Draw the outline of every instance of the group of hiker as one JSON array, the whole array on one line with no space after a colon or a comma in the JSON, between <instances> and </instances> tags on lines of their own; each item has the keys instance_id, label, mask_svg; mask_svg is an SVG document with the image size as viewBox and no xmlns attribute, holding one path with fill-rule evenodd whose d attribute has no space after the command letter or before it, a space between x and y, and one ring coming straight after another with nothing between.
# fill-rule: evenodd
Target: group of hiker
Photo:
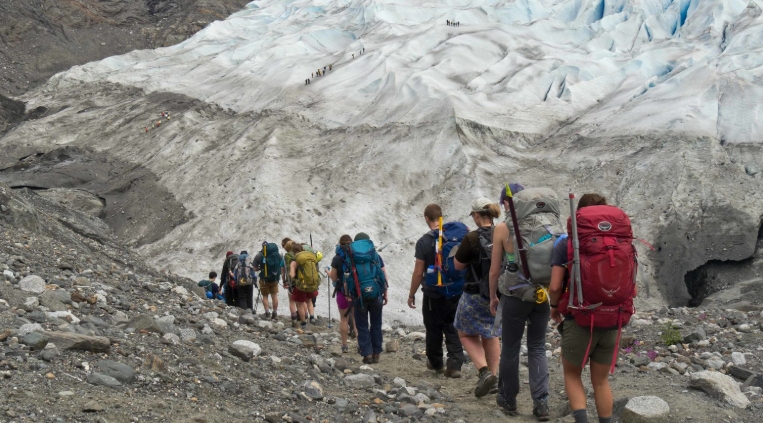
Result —
<instances>
[{"instance_id":1,"label":"group of hiker","mask_svg":"<svg viewBox=\"0 0 763 423\"><path fill-rule=\"evenodd\" d=\"M482 197L472 201L470 216L477 229L471 230L461 221L444 222L442 208L436 204L427 205L423 214L428 231L416 241L414 266L407 304L416 309L416 294L421 289L423 322L426 329L426 368L450 378L460 378L466 352L479 373L474 393L477 398L495 393L497 406L508 415L517 415L517 397L520 391L519 360L522 340L526 327L530 395L533 401L533 414L540 422L549 420L549 380L546 349L546 332L550 320L554 320L562 337L561 345L565 387L576 423L587 423L586 395L581 376L583 368L589 363L599 423L611 423L613 403L607 375L615 369L620 334L634 312L637 260L630 220L621 209L607 204L606 199L598 194L584 194L574 208L574 195L570 195L570 219L563 225L557 193L550 188L526 188L515 182L502 187L498 202ZM220 276L221 286L215 285L216 271L199 284L208 290L208 297L224 299L228 305L256 309L252 286L258 281L266 318L277 319L279 282L288 292L292 326L305 328L308 321L315 324L314 307L322 277L330 278L340 317L342 352L349 352L348 337L357 336L358 352L366 363L379 363L382 346L382 311L388 300L388 280L384 263L368 234L361 232L353 237L344 234L339 238L331 264L322 273L319 264L323 255L306 243L282 239L283 256L276 244L265 242L252 260L246 250L237 255L228 251ZM495 224L503 212L506 220Z\"/></svg>"},{"instance_id":2,"label":"group of hiker","mask_svg":"<svg viewBox=\"0 0 763 423\"><path fill-rule=\"evenodd\" d=\"M152 124L151 128L156 128L160 127L162 123L162 119L166 119L168 121L171 119L169 111L164 111L160 112L160 120L158 120ZM144 129L145 133L148 133L150 128L147 125Z\"/></svg>"},{"instance_id":3,"label":"group of hiker","mask_svg":"<svg viewBox=\"0 0 763 423\"><path fill-rule=\"evenodd\" d=\"M460 26L460 22L455 22L450 20L446 20L447 25L450 26Z\"/></svg>"},{"instance_id":4,"label":"group of hiker","mask_svg":"<svg viewBox=\"0 0 763 423\"><path fill-rule=\"evenodd\" d=\"M606 204L606 198L596 194L584 194L573 211L574 196L570 195L571 216L566 225L561 223L559 199L550 188L526 188L514 182L502 188L498 203L483 197L472 201L470 216L477 228L471 231L461 221L443 223L443 212L438 204L429 204L424 211L424 221L430 230L415 243L415 262L408 299L408 306L416 309L416 294L421 287L423 295L421 306L426 333L427 368L451 378L460 378L465 350L480 375L473 393L479 398L494 393L497 405L507 415L517 415L517 396L520 390L519 369L520 346L526 327L530 394L533 401L533 415L540 421L549 421L549 380L546 350L546 333L550 318L554 320L561 335L565 388L576 423L587 423L586 395L581 376L583 368L589 363L599 423L611 423L613 403L607 376L615 367L620 333L634 312L633 299L637 293L635 279L637 263L630 220L621 209ZM494 224L503 211L507 213L505 221ZM443 340L447 351L447 360L443 356Z\"/></svg>"},{"instance_id":5,"label":"group of hiker","mask_svg":"<svg viewBox=\"0 0 763 423\"><path fill-rule=\"evenodd\" d=\"M325 273L321 272L319 264L323 257L322 253L313 249L311 245L285 238L280 242L284 252L283 256L275 243L263 242L261 249L252 259L246 250L236 254L232 251L227 252L220 276L220 286L215 283L217 272L210 272L207 279L197 284L205 289L208 298L223 300L228 305L256 311L257 303L254 299L254 286L259 281L258 289L264 307L263 318L277 320L279 283L288 291L292 327L305 329L308 322L315 325L315 314L314 309L319 288L324 275L333 282L333 293L340 316L340 334L342 341L342 352L349 352L348 337L357 337L358 351L363 357L363 363L378 363L382 348L382 307L387 304L387 278L384 264L368 234L361 232L353 238L349 235L342 235L335 250L335 255Z\"/></svg>"},{"instance_id":6,"label":"group of hiker","mask_svg":"<svg viewBox=\"0 0 763 423\"><path fill-rule=\"evenodd\" d=\"M310 85L312 78L318 77L325 76L326 72L333 70L333 63L328 65L318 69L314 72L312 72L310 78L305 78L305 85ZM359 51L359 55L361 55L365 52L365 48L361 48ZM352 52L352 59L355 59L355 54Z\"/></svg>"}]
</instances>

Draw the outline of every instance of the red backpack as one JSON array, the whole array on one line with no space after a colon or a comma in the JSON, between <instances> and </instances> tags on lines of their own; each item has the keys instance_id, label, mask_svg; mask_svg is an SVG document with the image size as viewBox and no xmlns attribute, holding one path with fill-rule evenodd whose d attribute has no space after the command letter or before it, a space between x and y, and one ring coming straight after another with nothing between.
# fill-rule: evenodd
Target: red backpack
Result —
<instances>
[{"instance_id":1,"label":"red backpack","mask_svg":"<svg viewBox=\"0 0 763 423\"><path fill-rule=\"evenodd\" d=\"M562 295L559 304L561 314L571 314L579 326L590 327L592 333L594 328L618 329L616 348L611 371L614 372L622 327L627 325L635 311L633 301L638 263L630 219L622 210L614 206L604 205L584 207L576 212L579 246L582 300L575 294L574 303L570 303L570 294L569 290ZM573 263L574 257L571 217L568 221L568 261ZM590 353L590 342L585 357ZM567 285L572 289L571 279Z\"/></svg>"}]
</instances>

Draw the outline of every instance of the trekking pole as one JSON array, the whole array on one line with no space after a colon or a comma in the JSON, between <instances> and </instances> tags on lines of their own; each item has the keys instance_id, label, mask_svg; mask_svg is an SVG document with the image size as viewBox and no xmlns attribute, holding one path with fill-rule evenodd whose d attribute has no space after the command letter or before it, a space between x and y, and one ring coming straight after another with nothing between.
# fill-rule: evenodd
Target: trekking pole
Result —
<instances>
[{"instance_id":1,"label":"trekking pole","mask_svg":"<svg viewBox=\"0 0 763 423\"><path fill-rule=\"evenodd\" d=\"M327 295L328 305L328 328L332 328L331 319L331 295ZM330 267L326 267L327 285L327 293L330 292Z\"/></svg>"},{"instance_id":2,"label":"trekking pole","mask_svg":"<svg viewBox=\"0 0 763 423\"><path fill-rule=\"evenodd\" d=\"M442 255L443 237L443 218L441 215L439 218L439 226L438 243L436 261L437 261L436 266L438 274L437 273L438 279L437 286L442 286L442 275L441 270L443 266L442 263L443 259Z\"/></svg>"},{"instance_id":3,"label":"trekking pole","mask_svg":"<svg viewBox=\"0 0 763 423\"><path fill-rule=\"evenodd\" d=\"M583 301L582 285L580 269L579 241L577 228L576 209L575 211L574 201L575 197L574 193L570 192L569 197L570 211L571 215L572 231L573 263L570 292L570 306L575 306L575 304L582 305ZM577 303L574 301L577 295Z\"/></svg>"}]
</instances>

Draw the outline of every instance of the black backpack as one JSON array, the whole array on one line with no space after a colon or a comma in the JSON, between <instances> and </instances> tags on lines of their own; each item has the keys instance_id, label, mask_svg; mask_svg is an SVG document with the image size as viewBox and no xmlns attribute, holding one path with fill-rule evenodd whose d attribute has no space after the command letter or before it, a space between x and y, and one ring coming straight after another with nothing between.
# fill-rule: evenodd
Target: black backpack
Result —
<instances>
[{"instance_id":1,"label":"black backpack","mask_svg":"<svg viewBox=\"0 0 763 423\"><path fill-rule=\"evenodd\" d=\"M479 235L479 255L477 260L470 263L470 271L472 275L471 280L465 284L469 285L479 284L479 292L483 297L490 298L489 277L492 256L493 240L492 241L494 225L487 228L483 227L478 229ZM475 267L481 268L481 273L482 277L478 279Z\"/></svg>"}]
</instances>

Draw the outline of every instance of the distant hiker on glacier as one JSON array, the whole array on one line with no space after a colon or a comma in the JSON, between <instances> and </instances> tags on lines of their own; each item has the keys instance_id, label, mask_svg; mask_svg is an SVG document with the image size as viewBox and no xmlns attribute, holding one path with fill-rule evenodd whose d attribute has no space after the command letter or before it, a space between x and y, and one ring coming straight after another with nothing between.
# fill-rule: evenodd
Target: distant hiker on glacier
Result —
<instances>
[{"instance_id":1,"label":"distant hiker on glacier","mask_svg":"<svg viewBox=\"0 0 763 423\"><path fill-rule=\"evenodd\" d=\"M470 232L463 238L455 255L455 270L466 270L466 278L464 287L455 316L454 325L458 332L461 343L480 374L474 393L477 398L487 395L496 385L500 353L500 337L501 325L495 323L496 317L491 313L490 304L489 273L492 255L494 220L500 216L500 206L483 197L472 202L470 215L478 229Z\"/></svg>"},{"instance_id":2,"label":"distant hiker on glacier","mask_svg":"<svg viewBox=\"0 0 763 423\"><path fill-rule=\"evenodd\" d=\"M340 319L340 335L342 343L342 352L345 353L349 352L348 341L348 337L354 338L356 332L354 316L351 299L348 298L349 294L345 294L352 286L345 277L350 275L345 273L343 256L337 253L332 260L329 276L333 283L334 288L333 295L336 299L337 307L339 311ZM336 248L340 250L351 244L354 241L350 235L342 235Z\"/></svg>"},{"instance_id":3,"label":"distant hiker on glacier","mask_svg":"<svg viewBox=\"0 0 763 423\"><path fill-rule=\"evenodd\" d=\"M450 25L450 21L448 20L446 20L446 23L449 27Z\"/></svg>"},{"instance_id":4,"label":"distant hiker on glacier","mask_svg":"<svg viewBox=\"0 0 763 423\"><path fill-rule=\"evenodd\" d=\"M599 422L608 423L612 422L613 398L608 377L614 372L619 346L621 327L627 325L633 310L633 299L637 294L635 274L637 266L630 218L617 207L606 205L606 199L598 194L585 194L579 200L575 214L579 252L574 251L573 233L569 233L566 241L559 242L554 246L551 259L552 271L549 293L552 319L558 323L562 338L561 343L565 388L575 423L587 423L587 397L581 376L584 366L589 363L591 383ZM573 304L577 306L583 302L583 297L587 305L601 303L617 312L595 309L584 314L567 307ZM572 284L576 281L570 276L577 272L581 277L582 285ZM578 272L569 263L573 260L583 264ZM572 292L582 293L580 300ZM605 290L604 282L609 282ZM570 287L565 293L565 285Z\"/></svg>"},{"instance_id":5,"label":"distant hiker on glacier","mask_svg":"<svg viewBox=\"0 0 763 423\"><path fill-rule=\"evenodd\" d=\"M502 346L499 373L497 404L506 414L513 415L517 412L516 398L520 390L520 352L522 340L527 327L527 342L530 393L533 401L533 414L540 421L548 421L548 369L545 344L550 310L546 292L550 279L549 257L555 238L563 232L559 217L559 208L556 193L548 188L535 188L525 189L521 184L511 183L501 189L499 200L507 215L506 220L496 225L493 234L492 262L490 270L491 312L496 314L500 312L502 324ZM528 263L521 263L525 251ZM513 203L516 215L510 212Z\"/></svg>"},{"instance_id":6,"label":"distant hiker on glacier","mask_svg":"<svg viewBox=\"0 0 763 423\"><path fill-rule=\"evenodd\" d=\"M424 211L424 220L429 230L417 242L415 248L415 266L412 275L407 305L411 308L415 308L415 294L421 286L423 295L422 304L423 321L426 329L426 342L427 368L439 372L443 372L447 378L461 378L461 368L465 360L462 345L457 332L453 325L463 286L463 275L460 281L450 284L443 284L439 287L436 265L441 265L442 253L438 253L439 230L443 212L438 204L429 204ZM464 224L457 224L446 226L451 227L462 237L469 231ZM447 351L447 361L443 363L443 337ZM440 272L439 283L446 276L445 272ZM451 237L449 230L445 230L446 236Z\"/></svg>"},{"instance_id":7,"label":"distant hiker on glacier","mask_svg":"<svg viewBox=\"0 0 763 423\"><path fill-rule=\"evenodd\" d=\"M329 66L329 71L331 71L333 67L333 66L331 63Z\"/></svg>"},{"instance_id":8,"label":"distant hiker on glacier","mask_svg":"<svg viewBox=\"0 0 763 423\"><path fill-rule=\"evenodd\" d=\"M354 52L352 55L352 59L356 58L355 57Z\"/></svg>"}]
</instances>

